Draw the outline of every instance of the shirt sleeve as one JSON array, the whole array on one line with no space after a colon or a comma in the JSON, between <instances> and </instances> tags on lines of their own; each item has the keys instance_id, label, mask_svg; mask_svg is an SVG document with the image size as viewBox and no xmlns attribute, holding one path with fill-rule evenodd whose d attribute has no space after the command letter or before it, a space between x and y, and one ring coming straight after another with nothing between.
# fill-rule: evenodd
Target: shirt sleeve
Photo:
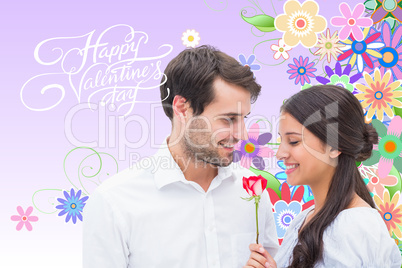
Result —
<instances>
[{"instance_id":1,"label":"shirt sleeve","mask_svg":"<svg viewBox=\"0 0 402 268\"><path fill-rule=\"evenodd\" d=\"M266 210L266 214L265 225L262 233L263 237L263 247L269 252L272 257L275 257L276 253L278 252L279 246L276 228L275 221L274 219L272 206L267 192L265 190L262 195L261 202L263 202L267 204L265 208Z\"/></svg>"},{"instance_id":2,"label":"shirt sleeve","mask_svg":"<svg viewBox=\"0 0 402 268\"><path fill-rule=\"evenodd\" d=\"M365 268L372 267L387 267L392 268L401 267L401 256L398 248L393 239L391 238L383 221L379 215L375 215L376 211L368 213L363 213L345 214L334 222L333 226L330 226L328 231L324 236L324 263L323 267L361 267Z\"/></svg>"},{"instance_id":3,"label":"shirt sleeve","mask_svg":"<svg viewBox=\"0 0 402 268\"><path fill-rule=\"evenodd\" d=\"M90 197L84 209L83 230L83 268L108 268L112 267L117 268L126 268L128 264L129 249L125 240L127 236L127 232L123 225L124 222L117 209L111 206L110 202L100 193L95 191Z\"/></svg>"}]
</instances>

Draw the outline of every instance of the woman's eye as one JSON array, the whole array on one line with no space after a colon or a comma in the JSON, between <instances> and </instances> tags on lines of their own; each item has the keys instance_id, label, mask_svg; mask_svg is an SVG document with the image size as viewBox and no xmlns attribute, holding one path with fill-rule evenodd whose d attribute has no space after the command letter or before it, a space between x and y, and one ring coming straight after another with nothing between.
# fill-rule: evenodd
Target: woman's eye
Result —
<instances>
[{"instance_id":1,"label":"woman's eye","mask_svg":"<svg viewBox=\"0 0 402 268\"><path fill-rule=\"evenodd\" d=\"M298 141L292 141L290 142L289 143L289 144L294 145L298 144L300 142Z\"/></svg>"}]
</instances>

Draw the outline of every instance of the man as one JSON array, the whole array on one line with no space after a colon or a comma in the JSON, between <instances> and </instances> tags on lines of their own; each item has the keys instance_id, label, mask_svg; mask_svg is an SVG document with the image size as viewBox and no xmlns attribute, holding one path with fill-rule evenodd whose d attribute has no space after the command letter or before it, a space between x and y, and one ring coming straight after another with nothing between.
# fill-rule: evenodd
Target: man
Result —
<instances>
[{"instance_id":1,"label":"man","mask_svg":"<svg viewBox=\"0 0 402 268\"><path fill-rule=\"evenodd\" d=\"M260 94L260 86L256 83L250 68L242 66L233 58L207 45L197 48L183 51L167 65L165 72L168 81L161 87L161 97L164 110L172 123L171 134L151 161L147 159L149 163L161 163L153 173L155 167L141 168L141 162L106 181L92 194L85 210L84 231L84 267L109 268L130 267L184 267L188 268L207 267L242 267L246 264L249 254L248 245L256 240L255 204L241 199L248 195L242 187L242 178L252 176L253 173L243 168L230 165L233 159L233 146L241 139L248 139L243 119L250 113L251 104ZM275 224L270 203L265 190L260 203L259 214L260 243L274 256L278 248Z\"/></svg>"}]
</instances>

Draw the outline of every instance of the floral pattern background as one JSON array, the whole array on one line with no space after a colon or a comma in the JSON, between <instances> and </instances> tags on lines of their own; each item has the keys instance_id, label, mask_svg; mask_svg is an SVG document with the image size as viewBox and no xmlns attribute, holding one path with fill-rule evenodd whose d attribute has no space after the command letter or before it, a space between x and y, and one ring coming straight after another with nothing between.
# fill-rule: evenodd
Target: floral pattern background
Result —
<instances>
[{"instance_id":1,"label":"floral pattern background","mask_svg":"<svg viewBox=\"0 0 402 268\"><path fill-rule=\"evenodd\" d=\"M243 20L262 32L271 32L278 31L283 34L279 41L270 41L274 60L290 75L288 80L294 80L294 84L300 86L300 90L319 84L332 84L344 87L355 95L359 100L365 113L366 123L373 124L380 136L379 144L374 147L372 157L362 163L357 163L360 172L390 233L397 244L401 246L402 234L402 203L400 199L402 163L402 128L401 109L402 92L401 81L402 77L400 64L402 60L401 46L402 34L400 27L402 16L402 1L368 1L352 4L347 1L339 3L339 10L334 10L330 16L326 17L319 16L319 1L304 1L288 0L283 5L283 13L273 16L264 12L251 17L243 11L241 15ZM257 167L253 171L268 178L268 190L273 207L278 236L280 244L288 225L299 213L313 204L314 200L310 189L306 186L294 187L286 183L286 174L282 171L275 173L269 170L262 170ZM272 27L268 30L261 29L262 21ZM277 161L278 168L285 169L283 162ZM304 47L304 51L299 49L296 53L296 47ZM258 1L253 3L258 9Z\"/></svg>"},{"instance_id":2,"label":"floral pattern background","mask_svg":"<svg viewBox=\"0 0 402 268\"><path fill-rule=\"evenodd\" d=\"M145 58L163 54L159 68L163 70L169 61L183 49L208 44L213 45L237 59L240 64L249 66L262 88L262 94L252 108L252 113L246 121L250 139L236 145L235 162L266 178L280 242L290 223L299 213L315 203L311 190L308 186L294 186L287 183L283 163L274 157L280 143L276 129L280 106L286 98L301 90L317 84L333 84L345 87L361 101L367 123L373 124L380 136L380 143L374 149L372 157L363 163L356 163L390 233L402 252L401 174L402 170L402 83L402 1L356 0L335 1L321 0L251 0L231 1L200 0L187 3L175 0L162 2L156 7L149 1L118 0L112 5L105 5L91 0L84 3L74 0L66 4L50 4L45 0L25 1L23 5L11 2L4 5L5 16L0 17L4 43L0 53L0 58L5 67L3 84L1 113L6 116L5 128L13 131L3 131L2 156L5 160L3 175L4 183L0 193L7 202L0 209L3 224L0 233L0 267L81 267L81 225L85 218L85 205L94 189L106 179L147 156L154 154L170 129L170 124L161 110L150 111L153 104L160 102L158 89L139 92L136 105L130 115L143 118L130 121L117 118L122 115L113 105L105 106L107 110L88 108L88 102L75 99L80 93L69 84L62 67L43 63L57 60L60 51L66 52L72 47L84 47L86 38L94 44L102 31L118 25L131 25L138 35L145 34L137 53ZM23 100L22 89L31 77L43 78L47 84L65 83L60 105L48 111L42 111L34 105L28 110L25 102L38 103L60 98L55 89L45 89L38 83L34 89L40 93ZM66 37L53 47L34 50L42 41L60 37ZM68 124L69 113L80 104L83 112ZM164 54L163 48L167 43L173 47L173 52ZM115 44L110 40L104 45L111 50ZM108 64L116 64L117 60L110 58ZM69 136L69 128L75 135L75 140Z\"/></svg>"}]
</instances>

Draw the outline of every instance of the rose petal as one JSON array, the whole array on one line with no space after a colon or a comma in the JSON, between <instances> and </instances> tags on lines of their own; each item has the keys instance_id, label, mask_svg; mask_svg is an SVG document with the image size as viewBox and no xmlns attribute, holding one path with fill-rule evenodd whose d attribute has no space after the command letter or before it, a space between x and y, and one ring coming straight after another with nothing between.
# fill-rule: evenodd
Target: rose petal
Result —
<instances>
[{"instance_id":1,"label":"rose petal","mask_svg":"<svg viewBox=\"0 0 402 268\"><path fill-rule=\"evenodd\" d=\"M252 189L252 190L255 196L256 195L261 195L262 193L263 188L262 187L262 183L260 179L258 182L257 180L257 182L253 184Z\"/></svg>"}]
</instances>

